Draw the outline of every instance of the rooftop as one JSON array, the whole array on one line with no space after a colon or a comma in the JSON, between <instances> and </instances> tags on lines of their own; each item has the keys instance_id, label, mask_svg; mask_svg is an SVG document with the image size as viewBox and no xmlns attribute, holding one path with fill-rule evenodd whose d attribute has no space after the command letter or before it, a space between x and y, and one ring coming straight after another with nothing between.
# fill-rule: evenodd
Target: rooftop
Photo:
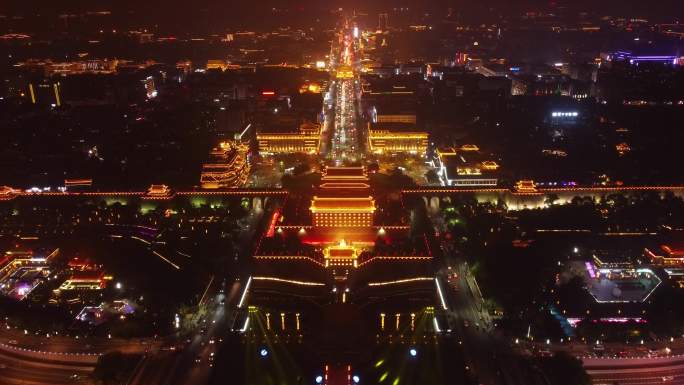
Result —
<instances>
[{"instance_id":1,"label":"rooftop","mask_svg":"<svg viewBox=\"0 0 684 385\"><path fill-rule=\"evenodd\" d=\"M370 196L361 198L359 197L322 197L314 196L310 209L314 213L319 211L332 212L369 212L371 213L375 211L375 204L374 199Z\"/></svg>"},{"instance_id":2,"label":"rooftop","mask_svg":"<svg viewBox=\"0 0 684 385\"><path fill-rule=\"evenodd\" d=\"M365 167L361 166L356 167L327 167L323 172L322 180L324 181L333 179L348 180L353 179L367 181L367 173Z\"/></svg>"}]
</instances>

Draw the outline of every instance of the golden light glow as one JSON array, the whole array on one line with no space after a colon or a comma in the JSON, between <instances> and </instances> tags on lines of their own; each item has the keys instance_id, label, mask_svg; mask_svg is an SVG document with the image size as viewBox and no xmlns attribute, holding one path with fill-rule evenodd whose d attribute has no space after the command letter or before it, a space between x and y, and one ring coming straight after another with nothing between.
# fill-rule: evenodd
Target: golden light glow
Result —
<instances>
[{"instance_id":1,"label":"golden light glow","mask_svg":"<svg viewBox=\"0 0 684 385\"><path fill-rule=\"evenodd\" d=\"M471 144L466 144L460 147L461 152L462 151L479 151L479 147L475 145Z\"/></svg>"},{"instance_id":2,"label":"golden light glow","mask_svg":"<svg viewBox=\"0 0 684 385\"><path fill-rule=\"evenodd\" d=\"M257 132L257 138L259 153L265 155L299 153L314 154L318 153L320 142L320 124L306 123L300 126L297 132L287 132L283 133L277 132Z\"/></svg>"},{"instance_id":3,"label":"golden light glow","mask_svg":"<svg viewBox=\"0 0 684 385\"><path fill-rule=\"evenodd\" d=\"M247 181L250 170L250 166L247 160L249 151L249 145L238 141L228 141L219 143L219 147L212 150L210 162L204 164L200 178L202 188L207 189L230 188L237 188L243 186Z\"/></svg>"},{"instance_id":4,"label":"golden light glow","mask_svg":"<svg viewBox=\"0 0 684 385\"><path fill-rule=\"evenodd\" d=\"M146 193L142 198L153 199L170 199L174 195L169 186L161 184L152 184L148 189Z\"/></svg>"},{"instance_id":5,"label":"golden light glow","mask_svg":"<svg viewBox=\"0 0 684 385\"><path fill-rule=\"evenodd\" d=\"M377 123L395 123L416 124L417 118L415 114L378 114L376 118Z\"/></svg>"},{"instance_id":6,"label":"golden light glow","mask_svg":"<svg viewBox=\"0 0 684 385\"><path fill-rule=\"evenodd\" d=\"M465 175L482 175L482 171L479 168L475 167L457 167L456 172L457 170L457 174L462 176Z\"/></svg>"},{"instance_id":7,"label":"golden light glow","mask_svg":"<svg viewBox=\"0 0 684 385\"><path fill-rule=\"evenodd\" d=\"M357 267L358 251L353 245L347 245L345 241L341 240L339 245L330 246L324 249L323 252L325 260L325 267Z\"/></svg>"},{"instance_id":8,"label":"golden light glow","mask_svg":"<svg viewBox=\"0 0 684 385\"><path fill-rule=\"evenodd\" d=\"M376 209L374 200L371 196L365 197L322 197L314 196L310 209L312 213L314 226L321 227L368 227L372 226L373 220L373 215Z\"/></svg>"},{"instance_id":9,"label":"golden light glow","mask_svg":"<svg viewBox=\"0 0 684 385\"><path fill-rule=\"evenodd\" d=\"M374 287L375 286L382 286L399 284L416 282L425 281L432 281L435 279L432 277L417 277L413 278L403 279L391 281L377 282L372 282L368 283L368 286Z\"/></svg>"},{"instance_id":10,"label":"golden light glow","mask_svg":"<svg viewBox=\"0 0 684 385\"><path fill-rule=\"evenodd\" d=\"M516 183L515 188L517 192L524 193L535 193L539 190L537 190L535 182L531 180L521 180Z\"/></svg>"},{"instance_id":11,"label":"golden light glow","mask_svg":"<svg viewBox=\"0 0 684 385\"><path fill-rule=\"evenodd\" d=\"M313 282L301 281L295 280L283 279L274 277L255 276L257 277L252 277L253 280L258 281L269 281L285 283L304 286L325 286L325 283Z\"/></svg>"},{"instance_id":12,"label":"golden light glow","mask_svg":"<svg viewBox=\"0 0 684 385\"><path fill-rule=\"evenodd\" d=\"M317 83L306 83L301 86L299 90L300 94L307 93L313 93L317 94L321 93L321 86Z\"/></svg>"},{"instance_id":13,"label":"golden light glow","mask_svg":"<svg viewBox=\"0 0 684 385\"><path fill-rule=\"evenodd\" d=\"M408 153L421 156L425 156L428 148L428 133L416 131L408 132L401 132L384 129L380 130L372 130L369 123L368 137L369 147L370 151L376 154L395 153Z\"/></svg>"},{"instance_id":14,"label":"golden light glow","mask_svg":"<svg viewBox=\"0 0 684 385\"><path fill-rule=\"evenodd\" d=\"M496 170L500 167L499 166L496 162L492 161L484 161L483 163L482 161L481 167L486 170Z\"/></svg>"},{"instance_id":15,"label":"golden light glow","mask_svg":"<svg viewBox=\"0 0 684 385\"><path fill-rule=\"evenodd\" d=\"M347 66L340 66L337 70L336 74L336 78L339 79L350 79L354 78L354 72L352 68Z\"/></svg>"}]
</instances>

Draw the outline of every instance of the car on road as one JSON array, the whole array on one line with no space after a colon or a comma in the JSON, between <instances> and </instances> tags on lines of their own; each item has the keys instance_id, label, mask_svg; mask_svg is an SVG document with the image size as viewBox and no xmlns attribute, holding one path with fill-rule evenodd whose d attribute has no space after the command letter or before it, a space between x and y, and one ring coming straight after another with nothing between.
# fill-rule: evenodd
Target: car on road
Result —
<instances>
[{"instance_id":1,"label":"car on road","mask_svg":"<svg viewBox=\"0 0 684 385\"><path fill-rule=\"evenodd\" d=\"M674 380L674 376L670 376L672 375L668 376L663 376L662 378L662 382L669 382Z\"/></svg>"}]
</instances>

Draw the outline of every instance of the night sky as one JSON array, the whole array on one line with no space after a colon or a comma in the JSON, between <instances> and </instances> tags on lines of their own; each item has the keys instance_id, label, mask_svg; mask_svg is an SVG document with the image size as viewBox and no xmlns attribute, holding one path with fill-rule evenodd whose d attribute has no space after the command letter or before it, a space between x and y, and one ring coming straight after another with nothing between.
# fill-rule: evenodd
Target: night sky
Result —
<instances>
[{"instance_id":1,"label":"night sky","mask_svg":"<svg viewBox=\"0 0 684 385\"><path fill-rule=\"evenodd\" d=\"M684 18L684 7L681 0L551 0L481 0L475 1L453 0L331 0L327 1L317 0L262 0L244 1L222 0L91 0L87 1L73 0L50 1L44 0L5 0L0 2L0 12L8 14L20 13L26 15L38 12L45 14L55 12L93 10L98 8L125 11L133 10L148 12L154 17L165 17L180 14L192 14L194 10L205 8L228 15L272 6L304 9L311 8L327 9L337 6L369 10L380 9L396 6L405 6L441 9L452 7L466 12L474 11L478 8L494 7L499 11L517 11L527 9L538 9L553 3L568 6L574 10L593 11L611 15L627 15L631 16L642 15L670 21L674 18Z\"/></svg>"}]
</instances>

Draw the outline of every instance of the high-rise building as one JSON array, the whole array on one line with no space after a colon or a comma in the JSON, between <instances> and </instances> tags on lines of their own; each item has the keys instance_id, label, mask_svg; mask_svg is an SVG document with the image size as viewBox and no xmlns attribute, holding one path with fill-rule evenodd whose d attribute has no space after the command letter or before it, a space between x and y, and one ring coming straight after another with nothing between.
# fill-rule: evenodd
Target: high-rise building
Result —
<instances>
[{"instance_id":1,"label":"high-rise building","mask_svg":"<svg viewBox=\"0 0 684 385\"><path fill-rule=\"evenodd\" d=\"M389 29L389 15L386 13L381 13L377 16L379 16L378 25L378 30L384 31Z\"/></svg>"}]
</instances>

